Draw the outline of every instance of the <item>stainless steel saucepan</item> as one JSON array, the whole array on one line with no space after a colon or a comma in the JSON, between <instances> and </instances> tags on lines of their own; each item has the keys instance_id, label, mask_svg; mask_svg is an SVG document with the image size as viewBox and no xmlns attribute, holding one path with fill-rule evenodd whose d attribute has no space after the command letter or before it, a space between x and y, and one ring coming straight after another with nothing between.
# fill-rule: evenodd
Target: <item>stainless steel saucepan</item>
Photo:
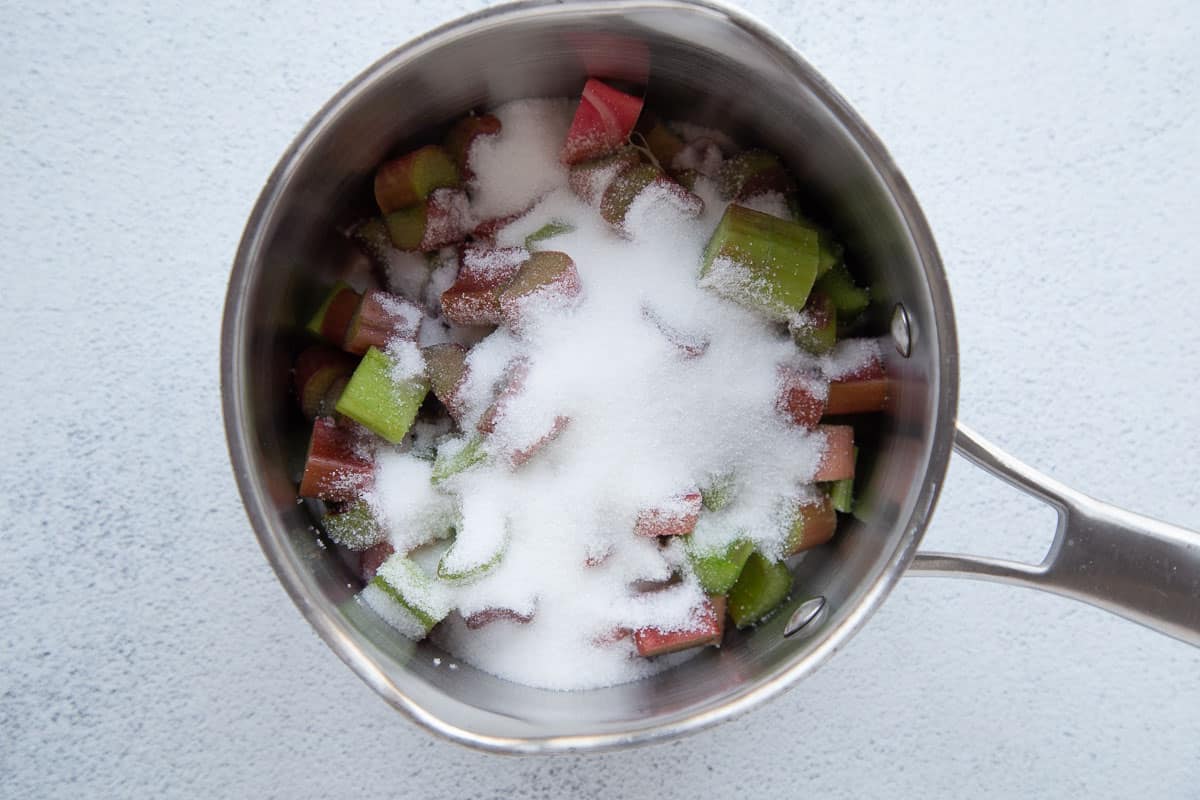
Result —
<instances>
[{"instance_id":1,"label":"stainless steel saucepan","mask_svg":"<svg viewBox=\"0 0 1200 800\"><path fill-rule=\"evenodd\" d=\"M793 685L824 662L862 626L903 574L956 575L1004 581L1076 598L1200 646L1200 535L1094 501L1028 468L956 423L958 360L952 303L939 255L918 203L882 145L855 112L785 41L736 10L705 0L538 0L485 10L437 29L391 53L350 83L323 107L282 157L251 215L231 274L223 323L222 388L229 449L244 501L262 548L295 603L333 650L387 701L430 729L455 741L494 751L533 752L611 748L683 734L736 715ZM891 330L887 367L896 380L892 408L882 417L861 472L859 518L830 545L809 554L796 569L799 594L785 611L751 632L731 632L724 645L650 679L599 690L556 693L512 684L464 665L456 670L435 667L436 647L404 641L352 599L361 582L316 535L308 507L296 504L296 479L308 435L289 395L289 368L302 340L302 320L331 281L362 264L336 227L364 211L374 166L389 154L472 109L522 97L574 95L588 73L648 85L648 107L721 128L780 153L827 211L860 276L870 281L879 328ZM953 450L1058 509L1056 542L1041 565L918 551Z\"/></svg>"}]
</instances>

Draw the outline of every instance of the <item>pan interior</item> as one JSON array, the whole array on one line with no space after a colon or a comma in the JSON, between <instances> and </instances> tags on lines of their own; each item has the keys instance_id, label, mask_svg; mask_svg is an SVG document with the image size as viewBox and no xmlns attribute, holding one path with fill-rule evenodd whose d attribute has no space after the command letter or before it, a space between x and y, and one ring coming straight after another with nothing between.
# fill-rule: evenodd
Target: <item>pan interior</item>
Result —
<instances>
[{"instance_id":1,"label":"pan interior","mask_svg":"<svg viewBox=\"0 0 1200 800\"><path fill-rule=\"evenodd\" d=\"M954 401L953 327L940 264L919 211L873 138L810 69L753 24L717 8L668 2L528 5L487 12L421 39L373 66L319 114L269 181L246 233L230 285L223 350L223 377L230 446L242 491L265 552L302 610L336 651L387 699L442 733L472 744L502 749L608 746L679 732L722 718L784 687L828 656L878 604L911 557L945 469ZM337 230L369 209L372 169L387 156L424 142L465 112L522 97L576 95L588 74L647 85L647 105L666 116L711 125L783 155L848 251L847 260L873 291L874 329L885 335L894 304L902 302L912 318L913 354L902 359L884 338L889 370L896 379L892 409L871 425L860 463L858 521L798 565L796 594L787 609L754 631L729 635L725 645L647 680L598 690L563 693L511 684L466 666L448 671L444 652L405 641L352 600L361 582L315 535L310 508L296 503L295 485L309 433L289 391L289 368L303 341L304 318L331 282L365 268L364 261ZM785 640L781 634L790 609L810 594L826 596L830 615L813 635Z\"/></svg>"}]
</instances>

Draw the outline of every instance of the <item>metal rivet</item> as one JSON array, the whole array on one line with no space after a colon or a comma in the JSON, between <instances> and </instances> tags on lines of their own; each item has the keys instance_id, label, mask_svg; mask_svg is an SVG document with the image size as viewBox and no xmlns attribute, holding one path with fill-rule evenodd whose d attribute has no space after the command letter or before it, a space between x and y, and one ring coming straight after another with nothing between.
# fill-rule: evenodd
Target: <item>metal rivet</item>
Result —
<instances>
[{"instance_id":1,"label":"metal rivet","mask_svg":"<svg viewBox=\"0 0 1200 800\"><path fill-rule=\"evenodd\" d=\"M909 357L911 353L912 341L911 322L907 310L901 303L897 303L894 308L890 326L890 332L898 352L905 358Z\"/></svg>"},{"instance_id":2,"label":"metal rivet","mask_svg":"<svg viewBox=\"0 0 1200 800\"><path fill-rule=\"evenodd\" d=\"M816 630L818 623L824 619L827 606L826 598L822 596L816 596L805 601L793 612L784 630L783 637L791 637L805 629L810 633Z\"/></svg>"}]
</instances>

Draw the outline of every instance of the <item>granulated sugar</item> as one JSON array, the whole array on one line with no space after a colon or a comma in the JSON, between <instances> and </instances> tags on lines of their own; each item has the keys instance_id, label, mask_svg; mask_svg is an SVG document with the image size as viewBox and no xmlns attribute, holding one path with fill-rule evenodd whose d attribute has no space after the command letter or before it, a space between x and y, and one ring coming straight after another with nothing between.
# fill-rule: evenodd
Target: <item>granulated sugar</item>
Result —
<instances>
[{"instance_id":1,"label":"granulated sugar","mask_svg":"<svg viewBox=\"0 0 1200 800\"><path fill-rule=\"evenodd\" d=\"M446 601L459 610L434 630L433 639L457 657L495 675L525 684L564 690L611 685L661 669L670 659L641 660L623 631L651 625L669 631L694 625L705 598L678 539L666 544L634 532L639 513L670 509L684 495L723 480L732 499L720 513L703 512L695 543L715 547L742 537L768 555L781 553L789 506L805 496L824 447L824 437L788 423L776 409L779 364L795 363L798 351L781 326L707 291L697 283L702 250L725 209L711 180L700 177L695 188L705 210L695 219L660 193L635 203L621 236L570 191L558 158L573 106L556 100L515 102L496 110L504 125L501 135L479 140L473 150L472 215L478 220L531 210L497 234L497 246L520 246L528 234L555 220L574 228L538 243L540 249L566 252L575 262L583 293L570 304L551 302L524 307L520 335L501 327L471 348L460 393L464 439L469 439L517 360L523 360L523 379L483 447L492 457L432 488L429 463L410 452L381 453L369 501L400 552L444 533L447 520L456 528L456 539L424 547L421 562L471 579L445 587ZM550 435L528 462L516 467L497 454L502 432L524 441ZM824 366L834 373L865 354L838 351ZM475 631L463 620L492 610L505 613ZM411 352L400 347L401 371L412 369ZM451 276L437 268L431 282L444 288Z\"/></svg>"}]
</instances>

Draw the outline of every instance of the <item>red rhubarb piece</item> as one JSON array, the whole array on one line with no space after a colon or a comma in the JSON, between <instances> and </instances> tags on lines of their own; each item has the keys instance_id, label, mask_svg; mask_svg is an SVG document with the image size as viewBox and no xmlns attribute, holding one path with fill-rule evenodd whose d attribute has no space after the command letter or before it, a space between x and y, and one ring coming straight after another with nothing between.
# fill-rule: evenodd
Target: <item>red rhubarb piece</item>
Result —
<instances>
[{"instance_id":1,"label":"red rhubarb piece","mask_svg":"<svg viewBox=\"0 0 1200 800\"><path fill-rule=\"evenodd\" d=\"M500 309L502 321L514 332L519 333L532 309L548 306L567 307L582 294L582 285L573 260L565 253L547 250L534 253L521 265L516 275L499 296Z\"/></svg>"},{"instance_id":2,"label":"red rhubarb piece","mask_svg":"<svg viewBox=\"0 0 1200 800\"><path fill-rule=\"evenodd\" d=\"M415 340L424 316L421 307L405 298L379 290L369 290L363 295L356 312L347 329L344 349L360 356L373 346L384 350L392 339Z\"/></svg>"},{"instance_id":3,"label":"red rhubarb piece","mask_svg":"<svg viewBox=\"0 0 1200 800\"><path fill-rule=\"evenodd\" d=\"M864 413L882 411L886 404L889 392L889 383L882 361L874 356L868 363L849 373L838 377L830 383L826 411L828 415Z\"/></svg>"},{"instance_id":4,"label":"red rhubarb piece","mask_svg":"<svg viewBox=\"0 0 1200 800\"><path fill-rule=\"evenodd\" d=\"M363 551L360 556L360 572L364 580L370 581L375 575L380 565L395 553L394 548L390 543L385 541L377 544Z\"/></svg>"},{"instance_id":5,"label":"red rhubarb piece","mask_svg":"<svg viewBox=\"0 0 1200 800\"><path fill-rule=\"evenodd\" d=\"M598 646L610 646L629 637L633 632L630 628L618 626L598 635L593 639L593 643Z\"/></svg>"},{"instance_id":6,"label":"red rhubarb piece","mask_svg":"<svg viewBox=\"0 0 1200 800\"><path fill-rule=\"evenodd\" d=\"M854 428L848 425L821 425L816 429L824 435L826 443L816 474L813 479L816 482L830 482L854 477L855 471L854 440Z\"/></svg>"},{"instance_id":7,"label":"red rhubarb piece","mask_svg":"<svg viewBox=\"0 0 1200 800\"><path fill-rule=\"evenodd\" d=\"M457 423L463 411L460 393L466 376L466 349L460 345L452 343L444 343L429 346L422 349L432 390L437 398L447 409Z\"/></svg>"},{"instance_id":8,"label":"red rhubarb piece","mask_svg":"<svg viewBox=\"0 0 1200 800\"><path fill-rule=\"evenodd\" d=\"M382 213L386 215L398 210L417 205L427 198L438 188L458 186L459 176L451 155L437 145L428 145L382 164L375 173L374 190L377 203Z\"/></svg>"},{"instance_id":9,"label":"red rhubarb piece","mask_svg":"<svg viewBox=\"0 0 1200 800\"><path fill-rule=\"evenodd\" d=\"M471 614L465 617L466 626L472 630L481 628L497 620L509 620L521 624L526 624L533 620L533 613L523 612L508 608L487 608Z\"/></svg>"},{"instance_id":10,"label":"red rhubarb piece","mask_svg":"<svg viewBox=\"0 0 1200 800\"><path fill-rule=\"evenodd\" d=\"M501 382L501 387L497 393L495 398L480 418L477 424L477 430L482 433L487 434L493 433L497 425L503 418L511 401L523 390L529 369L529 361L523 358L514 361L507 366Z\"/></svg>"},{"instance_id":11,"label":"red rhubarb piece","mask_svg":"<svg viewBox=\"0 0 1200 800\"><path fill-rule=\"evenodd\" d=\"M513 467L519 467L525 463L543 448L557 438L566 428L570 421L569 417L563 416L556 416L545 433L530 444L512 450L506 455Z\"/></svg>"},{"instance_id":12,"label":"red rhubarb piece","mask_svg":"<svg viewBox=\"0 0 1200 800\"><path fill-rule=\"evenodd\" d=\"M347 501L356 498L369 485L372 475L372 463L356 452L356 434L348 425L339 425L333 418L319 417L315 421L298 495L330 501Z\"/></svg>"},{"instance_id":13,"label":"red rhubarb piece","mask_svg":"<svg viewBox=\"0 0 1200 800\"><path fill-rule=\"evenodd\" d=\"M561 154L561 161L568 165L607 154L621 146L633 130L643 105L643 100L621 92L593 78L587 81Z\"/></svg>"},{"instance_id":14,"label":"red rhubarb piece","mask_svg":"<svg viewBox=\"0 0 1200 800\"><path fill-rule=\"evenodd\" d=\"M790 556L823 544L831 539L837 527L837 513L829 496L823 493L817 498L806 498L797 505L791 528L784 549L784 556Z\"/></svg>"},{"instance_id":15,"label":"red rhubarb piece","mask_svg":"<svg viewBox=\"0 0 1200 800\"><path fill-rule=\"evenodd\" d=\"M323 345L315 345L304 350L297 358L294 373L294 381L301 409L306 418L312 419L323 414L331 414L337 398L330 396L338 383L344 389L345 382L356 367L357 361L354 357L342 351Z\"/></svg>"},{"instance_id":16,"label":"red rhubarb piece","mask_svg":"<svg viewBox=\"0 0 1200 800\"><path fill-rule=\"evenodd\" d=\"M521 265L528 257L527 251L518 247L499 248L478 244L468 244L460 248L460 267L455 282L442 294L441 303L444 316L451 322L461 325L499 324L501 320L500 294L515 277Z\"/></svg>"},{"instance_id":17,"label":"red rhubarb piece","mask_svg":"<svg viewBox=\"0 0 1200 800\"><path fill-rule=\"evenodd\" d=\"M702 607L697 622L686 629L669 631L663 631L655 627L646 627L635 630L633 634L638 654L644 657L658 656L700 646L719 645L723 634L725 611L725 596L712 596L707 599Z\"/></svg>"},{"instance_id":18,"label":"red rhubarb piece","mask_svg":"<svg viewBox=\"0 0 1200 800\"><path fill-rule=\"evenodd\" d=\"M526 359L516 359L508 366L495 398L477 422L477 430L486 435L493 435L502 425L509 406L524 388L530 365ZM512 466L519 467L563 432L571 420L565 416L555 416L541 433L529 436L526 432L524 441L512 442L512 431L500 431L500 439L507 450L505 454Z\"/></svg>"},{"instance_id":19,"label":"red rhubarb piece","mask_svg":"<svg viewBox=\"0 0 1200 800\"><path fill-rule=\"evenodd\" d=\"M782 364L778 369L779 386L775 407L792 422L801 427L810 430L817 426L825 409L825 388L824 383L798 369Z\"/></svg>"},{"instance_id":20,"label":"red rhubarb piece","mask_svg":"<svg viewBox=\"0 0 1200 800\"><path fill-rule=\"evenodd\" d=\"M635 533L648 537L689 535L697 523L702 506L702 494L698 491L690 491L676 497L661 507L643 510L638 514L635 526Z\"/></svg>"},{"instance_id":21,"label":"red rhubarb piece","mask_svg":"<svg viewBox=\"0 0 1200 800\"><path fill-rule=\"evenodd\" d=\"M448 132L446 140L446 148L456 163L459 173L463 180L470 180L474 175L470 162L470 154L472 146L479 137L493 136L501 133L502 125L498 118L490 114L470 115L459 120Z\"/></svg>"},{"instance_id":22,"label":"red rhubarb piece","mask_svg":"<svg viewBox=\"0 0 1200 800\"><path fill-rule=\"evenodd\" d=\"M689 359L699 357L705 353L710 343L708 337L701 334L683 331L671 325L650 306L642 306L642 317L652 323L672 345L678 349L683 358Z\"/></svg>"},{"instance_id":23,"label":"red rhubarb piece","mask_svg":"<svg viewBox=\"0 0 1200 800\"><path fill-rule=\"evenodd\" d=\"M308 324L308 329L325 339L340 346L344 340L346 331L358 306L360 294L348 286L339 282L325 299L313 318Z\"/></svg>"}]
</instances>

